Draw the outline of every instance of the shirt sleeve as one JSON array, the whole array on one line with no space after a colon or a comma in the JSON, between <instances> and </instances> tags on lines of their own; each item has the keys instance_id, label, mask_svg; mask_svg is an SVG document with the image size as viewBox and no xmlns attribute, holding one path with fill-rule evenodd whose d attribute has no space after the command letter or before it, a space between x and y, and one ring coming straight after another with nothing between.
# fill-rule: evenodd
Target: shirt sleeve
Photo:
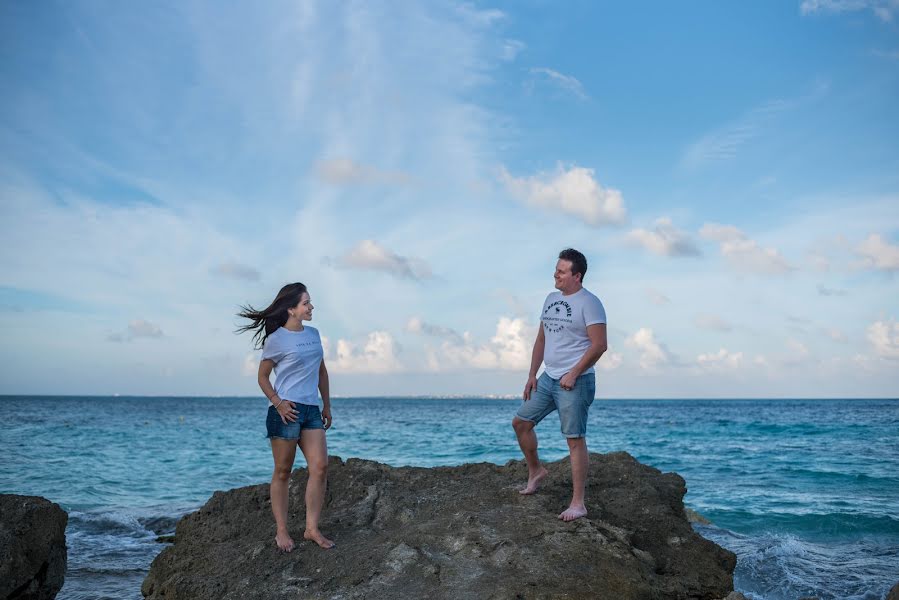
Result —
<instances>
[{"instance_id":1,"label":"shirt sleeve","mask_svg":"<svg viewBox=\"0 0 899 600\"><path fill-rule=\"evenodd\" d=\"M595 324L605 324L607 323L605 310L600 300L596 297L592 297L584 304L584 317L585 325L587 326Z\"/></svg>"},{"instance_id":2,"label":"shirt sleeve","mask_svg":"<svg viewBox=\"0 0 899 600\"><path fill-rule=\"evenodd\" d=\"M266 340L264 345L261 360L272 360L276 365L283 357L283 349L279 343L270 337L266 339Z\"/></svg>"}]
</instances>

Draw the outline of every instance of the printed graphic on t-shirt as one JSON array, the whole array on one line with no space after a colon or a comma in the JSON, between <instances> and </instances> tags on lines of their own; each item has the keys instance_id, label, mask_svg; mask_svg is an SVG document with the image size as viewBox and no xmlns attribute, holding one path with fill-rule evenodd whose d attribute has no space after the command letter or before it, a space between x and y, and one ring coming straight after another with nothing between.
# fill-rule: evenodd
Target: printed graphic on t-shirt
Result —
<instances>
[{"instance_id":1,"label":"printed graphic on t-shirt","mask_svg":"<svg viewBox=\"0 0 899 600\"><path fill-rule=\"evenodd\" d=\"M547 331L555 333L560 331L573 322L572 317L572 309L569 303L564 300L558 300L550 304L544 311L542 319L544 327Z\"/></svg>"}]
</instances>

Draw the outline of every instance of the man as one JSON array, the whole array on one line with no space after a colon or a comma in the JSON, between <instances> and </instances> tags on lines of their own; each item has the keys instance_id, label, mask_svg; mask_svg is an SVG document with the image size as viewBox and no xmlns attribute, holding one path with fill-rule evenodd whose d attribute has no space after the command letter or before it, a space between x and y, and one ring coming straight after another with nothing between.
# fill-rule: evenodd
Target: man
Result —
<instances>
[{"instance_id":1,"label":"man","mask_svg":"<svg viewBox=\"0 0 899 600\"><path fill-rule=\"evenodd\" d=\"M602 302L582 286L587 267L586 257L578 251L570 248L560 252L554 276L556 292L550 293L544 302L540 328L534 345L529 375L523 394L524 402L511 422L528 467L528 482L520 494L534 494L548 471L540 463L537 450L538 444L534 426L554 410L559 411L562 433L567 439L571 460L573 491L570 507L559 515L560 520L571 521L587 515L584 502L585 486L589 460L585 436L588 411L595 394L595 374L593 366L607 349L606 316ZM538 380L536 375L541 363L545 363L545 370Z\"/></svg>"}]
</instances>

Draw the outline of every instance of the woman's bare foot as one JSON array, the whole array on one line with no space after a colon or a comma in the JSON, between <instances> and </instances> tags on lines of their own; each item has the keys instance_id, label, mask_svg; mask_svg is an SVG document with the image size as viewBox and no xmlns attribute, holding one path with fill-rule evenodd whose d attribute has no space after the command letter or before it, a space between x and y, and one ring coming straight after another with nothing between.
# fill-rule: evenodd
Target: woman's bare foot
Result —
<instances>
[{"instance_id":1,"label":"woman's bare foot","mask_svg":"<svg viewBox=\"0 0 899 600\"><path fill-rule=\"evenodd\" d=\"M534 476L529 474L529 478L526 487L520 490L519 493L523 495L530 495L535 493L543 479L547 476L548 472L543 466Z\"/></svg>"},{"instance_id":2,"label":"woman's bare foot","mask_svg":"<svg viewBox=\"0 0 899 600\"><path fill-rule=\"evenodd\" d=\"M328 539L318 530L307 530L304 533L304 539L313 541L318 544L321 548L328 549L335 547L336 544L332 541Z\"/></svg>"},{"instance_id":3,"label":"woman's bare foot","mask_svg":"<svg viewBox=\"0 0 899 600\"><path fill-rule=\"evenodd\" d=\"M275 537L276 544L281 551L289 553L293 550L295 545L294 542L290 536L286 531L281 531L276 534L276 539Z\"/></svg>"},{"instance_id":4,"label":"woman's bare foot","mask_svg":"<svg viewBox=\"0 0 899 600\"><path fill-rule=\"evenodd\" d=\"M568 509L562 512L558 517L560 519L567 522L572 521L587 515L587 511L584 505L571 505Z\"/></svg>"}]
</instances>

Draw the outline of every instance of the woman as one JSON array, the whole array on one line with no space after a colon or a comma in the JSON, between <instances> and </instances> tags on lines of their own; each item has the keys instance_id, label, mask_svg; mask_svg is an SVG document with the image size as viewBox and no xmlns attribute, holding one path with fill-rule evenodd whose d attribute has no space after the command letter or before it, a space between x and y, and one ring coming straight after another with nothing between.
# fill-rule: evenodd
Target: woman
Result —
<instances>
[{"instance_id":1,"label":"woman","mask_svg":"<svg viewBox=\"0 0 899 600\"><path fill-rule=\"evenodd\" d=\"M318 524L327 484L327 449L325 432L332 424L330 406L328 373L324 362L321 339L317 329L302 324L312 319L313 306L306 288L301 282L283 286L269 307L259 311L245 305L238 316L250 319L252 323L238 328L238 332L254 331L254 347L263 349L258 375L258 384L270 402L266 423L274 460L274 469L270 489L271 504L277 528L275 543L281 551L292 552L294 544L287 527L288 503L288 483L298 445L302 451L308 465L308 478L305 495L306 517L305 539L314 541L324 549L335 545L320 532ZM273 369L276 375L274 388L269 379ZM319 391L323 402L321 411L318 405Z\"/></svg>"}]
</instances>

